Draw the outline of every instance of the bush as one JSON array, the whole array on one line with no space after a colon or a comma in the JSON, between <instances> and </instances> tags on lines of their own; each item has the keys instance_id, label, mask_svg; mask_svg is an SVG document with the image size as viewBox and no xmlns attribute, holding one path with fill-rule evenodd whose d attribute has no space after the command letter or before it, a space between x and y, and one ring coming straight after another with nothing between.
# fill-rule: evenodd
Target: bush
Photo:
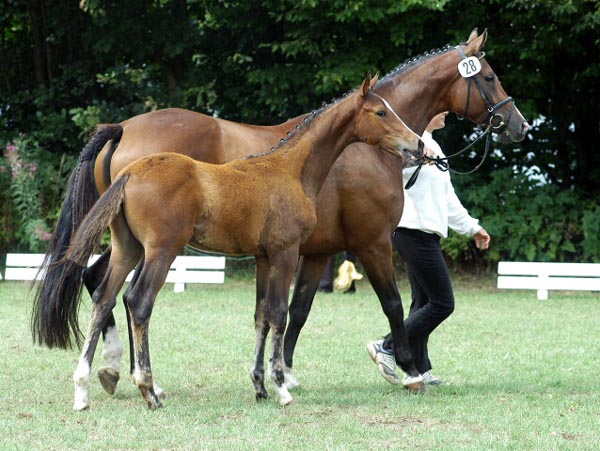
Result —
<instances>
[{"instance_id":1,"label":"bush","mask_svg":"<svg viewBox=\"0 0 600 451\"><path fill-rule=\"evenodd\" d=\"M457 192L474 217L478 218L492 237L492 244L489 251L480 255L489 263L501 260L551 261L567 262L588 259L598 259L600 255L600 207L591 202L587 202L573 189L561 189L555 185L541 182L523 172L516 172L509 168L494 170L488 183L478 184L476 188L468 188L464 179L456 177ZM444 249L451 258L459 260L468 260L472 247L465 247L467 242L464 238L453 236L444 242Z\"/></svg>"},{"instance_id":2,"label":"bush","mask_svg":"<svg viewBox=\"0 0 600 451\"><path fill-rule=\"evenodd\" d=\"M75 163L75 159L64 155L52 154L41 149L36 140L32 137L21 134L5 146L4 155L0 160L0 197L3 207L3 222L0 234L0 248L3 252L7 249L13 251L44 252L51 235L51 231L62 201L62 193L68 177Z\"/></svg>"}]
</instances>

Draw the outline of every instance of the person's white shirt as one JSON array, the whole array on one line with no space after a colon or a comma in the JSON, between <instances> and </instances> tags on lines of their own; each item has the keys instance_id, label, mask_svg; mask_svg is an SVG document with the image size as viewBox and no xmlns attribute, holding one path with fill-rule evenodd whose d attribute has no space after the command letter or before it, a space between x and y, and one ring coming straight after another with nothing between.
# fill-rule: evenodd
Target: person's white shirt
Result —
<instances>
[{"instance_id":1,"label":"person's white shirt","mask_svg":"<svg viewBox=\"0 0 600 451\"><path fill-rule=\"evenodd\" d=\"M423 165L416 182L409 190L404 189L404 208L399 227L424 231L429 233L433 233L445 238L448 237L448 227L461 234L473 236L481 229L478 219L471 217L458 198L452 185L449 171L442 172L435 165ZM435 155L445 156L440 147L429 132L425 131L422 137L425 146L431 149ZM416 167L403 169L403 177L406 182L416 169Z\"/></svg>"}]
</instances>

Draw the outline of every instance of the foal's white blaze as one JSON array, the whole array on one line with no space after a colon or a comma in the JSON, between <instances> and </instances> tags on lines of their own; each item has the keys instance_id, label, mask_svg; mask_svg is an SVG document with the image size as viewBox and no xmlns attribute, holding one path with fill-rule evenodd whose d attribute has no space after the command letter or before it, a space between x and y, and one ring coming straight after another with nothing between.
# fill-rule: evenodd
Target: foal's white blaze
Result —
<instances>
[{"instance_id":1,"label":"foal's white blaze","mask_svg":"<svg viewBox=\"0 0 600 451\"><path fill-rule=\"evenodd\" d=\"M80 359L76 369L73 375L73 379L75 387L75 391L73 409L76 410L83 410L89 408L89 396L88 392L89 382L89 378L91 369L89 363L84 359Z\"/></svg>"},{"instance_id":2,"label":"foal's white blaze","mask_svg":"<svg viewBox=\"0 0 600 451\"><path fill-rule=\"evenodd\" d=\"M376 94L375 95L379 98L380 98L388 109L393 113L395 117L399 120L408 128L404 122L397 114L388 102L387 100L380 96Z\"/></svg>"},{"instance_id":3,"label":"foal's white blaze","mask_svg":"<svg viewBox=\"0 0 600 451\"><path fill-rule=\"evenodd\" d=\"M123 348L119 337L117 327L113 326L108 328L105 334L104 347L102 354L102 356L105 361L107 366L113 369L118 373L120 369L121 358L123 353Z\"/></svg>"}]
</instances>

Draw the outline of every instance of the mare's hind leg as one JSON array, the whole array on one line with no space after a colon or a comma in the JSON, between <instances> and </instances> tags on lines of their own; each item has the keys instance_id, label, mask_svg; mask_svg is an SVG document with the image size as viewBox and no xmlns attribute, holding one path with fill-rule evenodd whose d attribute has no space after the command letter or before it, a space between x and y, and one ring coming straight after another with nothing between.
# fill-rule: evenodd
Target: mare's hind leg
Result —
<instances>
[{"instance_id":1,"label":"mare's hind leg","mask_svg":"<svg viewBox=\"0 0 600 451\"><path fill-rule=\"evenodd\" d=\"M293 360L293 356L299 335L306 322L311 309L318 286L329 258L329 256L323 255L312 255L310 256L303 256L300 260L293 294L289 309L289 323L286 329L284 344L284 361L285 365L284 370L286 383L289 388L294 388L301 385L292 372Z\"/></svg>"},{"instance_id":2,"label":"mare's hind leg","mask_svg":"<svg viewBox=\"0 0 600 451\"><path fill-rule=\"evenodd\" d=\"M139 277L127 294L126 301L131 322L133 343L134 367L134 380L147 404L149 409L155 409L162 406L154 387L150 359L148 335L149 323L157 293L164 284L170 267L177 253L165 252L151 252L147 251Z\"/></svg>"},{"instance_id":3,"label":"mare's hind leg","mask_svg":"<svg viewBox=\"0 0 600 451\"><path fill-rule=\"evenodd\" d=\"M354 251L363 266L371 284L376 292L385 315L388 319L393 337L396 362L406 374L402 382L405 388L417 392L426 390L422 378L415 365L409 345L404 324L404 316L401 298L395 281L392 256L392 246L390 237L385 237L368 247Z\"/></svg>"},{"instance_id":4,"label":"mare's hind leg","mask_svg":"<svg viewBox=\"0 0 600 451\"><path fill-rule=\"evenodd\" d=\"M97 374L103 388L110 395L114 394L118 382L120 377L120 367L123 348L119 335L114 316L111 311L102 330L103 349L102 356L106 366L99 369ZM107 270L111 251L110 245L101 255L96 262L84 271L83 280L86 287L91 297L102 281Z\"/></svg>"},{"instance_id":5,"label":"mare's hind leg","mask_svg":"<svg viewBox=\"0 0 600 451\"><path fill-rule=\"evenodd\" d=\"M92 314L88 334L76 369L73 375L75 390L73 409L78 410L89 409L89 396L88 392L91 367L95 351L100 334L116 302L116 297L128 274L134 266L141 254L139 250L129 255L128 258L111 258L111 262L102 282L94 292L92 296Z\"/></svg>"},{"instance_id":6,"label":"mare's hind leg","mask_svg":"<svg viewBox=\"0 0 600 451\"><path fill-rule=\"evenodd\" d=\"M267 336L269 331L269 325L265 313L265 305L267 301L268 283L268 263L265 257L256 257L256 302L254 320L255 318L255 324L256 342L253 365L249 375L255 387L255 396L257 401L268 398L268 394L264 386L264 356Z\"/></svg>"}]
</instances>

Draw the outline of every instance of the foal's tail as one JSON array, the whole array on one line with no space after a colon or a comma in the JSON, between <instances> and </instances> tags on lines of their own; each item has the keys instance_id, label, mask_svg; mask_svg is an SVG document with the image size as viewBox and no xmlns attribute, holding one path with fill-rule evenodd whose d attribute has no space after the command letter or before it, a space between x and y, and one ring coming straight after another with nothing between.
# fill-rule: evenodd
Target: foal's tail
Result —
<instances>
[{"instance_id":1,"label":"foal's tail","mask_svg":"<svg viewBox=\"0 0 600 451\"><path fill-rule=\"evenodd\" d=\"M82 150L78 163L69 180L66 193L55 230L53 234L40 271L47 270L35 293L32 315L32 334L34 342L50 347L71 348L71 340L69 328L73 331L77 344L81 343L82 334L78 326L78 306L82 285L82 276L85 266L75 265L70 262L65 262L64 258L74 233L84 217L99 197L95 186L94 169L96 156L109 140L113 140L113 150L121 139L123 128L119 124L102 126Z\"/></svg>"}]
</instances>

